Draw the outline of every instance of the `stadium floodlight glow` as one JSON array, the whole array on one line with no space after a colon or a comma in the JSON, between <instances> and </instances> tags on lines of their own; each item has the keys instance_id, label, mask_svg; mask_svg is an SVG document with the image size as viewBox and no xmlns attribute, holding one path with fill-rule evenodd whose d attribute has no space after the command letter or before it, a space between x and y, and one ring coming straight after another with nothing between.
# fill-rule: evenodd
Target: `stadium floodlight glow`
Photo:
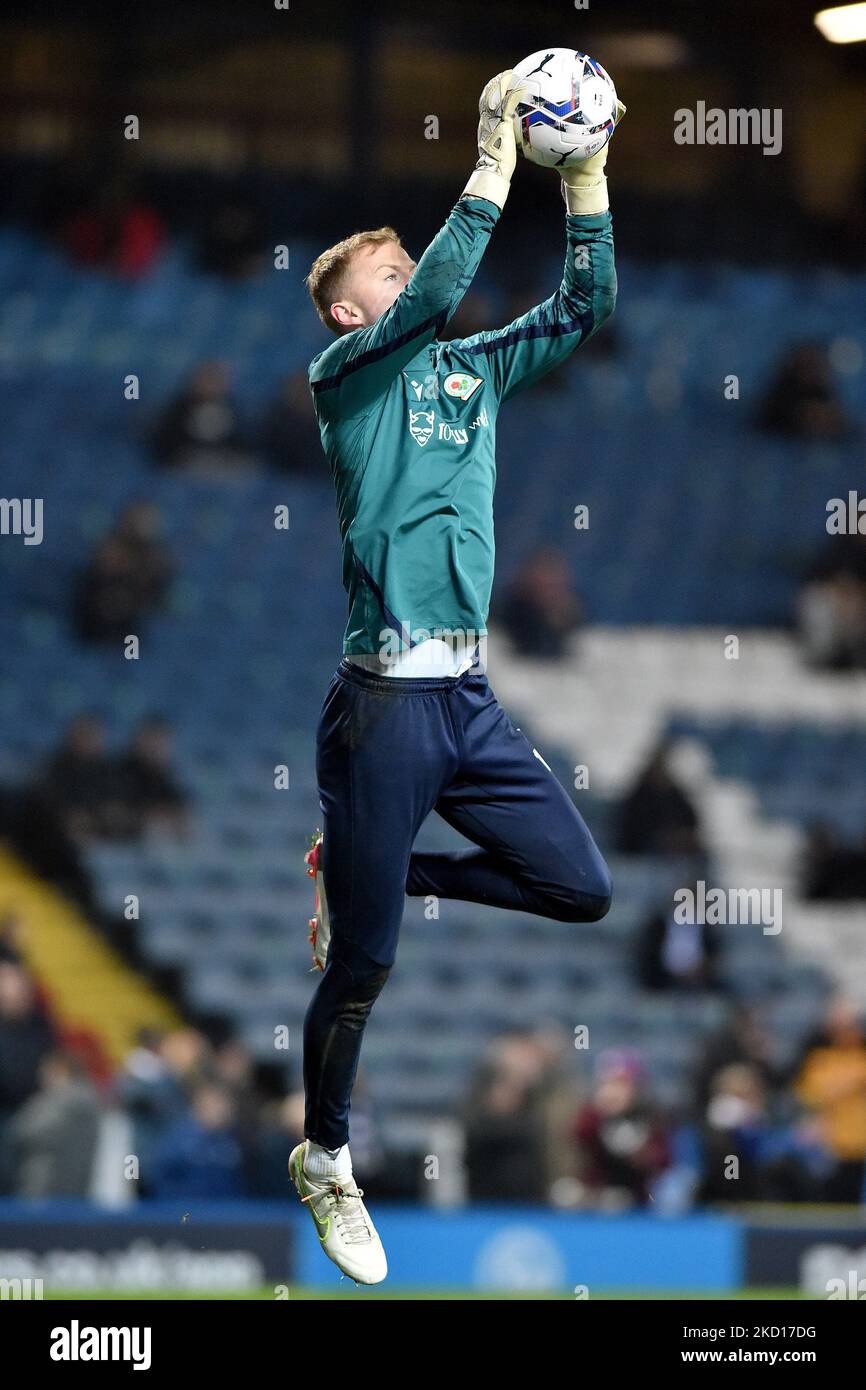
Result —
<instances>
[{"instance_id":1,"label":"stadium floodlight glow","mask_svg":"<svg viewBox=\"0 0 866 1390\"><path fill-rule=\"evenodd\" d=\"M866 3L855 3L835 7L819 11L814 15L814 23L825 39L832 43L843 44L866 40Z\"/></svg>"}]
</instances>

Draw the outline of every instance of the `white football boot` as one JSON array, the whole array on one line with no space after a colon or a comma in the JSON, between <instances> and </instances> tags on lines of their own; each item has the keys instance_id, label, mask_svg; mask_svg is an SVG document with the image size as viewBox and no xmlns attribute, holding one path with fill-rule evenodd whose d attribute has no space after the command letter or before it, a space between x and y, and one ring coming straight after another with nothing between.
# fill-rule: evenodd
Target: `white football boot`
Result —
<instances>
[{"instance_id":1,"label":"white football boot","mask_svg":"<svg viewBox=\"0 0 866 1390\"><path fill-rule=\"evenodd\" d=\"M308 874L314 879L315 889L315 915L309 919L309 940L313 948L313 968L324 972L331 935L330 924L322 870L322 853L323 835L317 831L311 848L305 856L305 862L308 867Z\"/></svg>"},{"instance_id":2,"label":"white football boot","mask_svg":"<svg viewBox=\"0 0 866 1390\"><path fill-rule=\"evenodd\" d=\"M292 1150L289 1160L289 1173L303 1203L307 1205L315 1223L319 1240L325 1253L345 1275L360 1284L377 1284L387 1276L387 1261L382 1244L362 1200L363 1191L358 1188L352 1175L343 1180L310 1178L304 1170L306 1140Z\"/></svg>"}]
</instances>

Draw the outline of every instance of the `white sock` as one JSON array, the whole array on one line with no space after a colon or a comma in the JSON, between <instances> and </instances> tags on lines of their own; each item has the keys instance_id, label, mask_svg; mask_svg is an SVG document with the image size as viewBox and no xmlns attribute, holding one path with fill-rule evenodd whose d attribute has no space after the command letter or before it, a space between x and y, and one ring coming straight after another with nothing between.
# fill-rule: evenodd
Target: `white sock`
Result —
<instances>
[{"instance_id":1,"label":"white sock","mask_svg":"<svg viewBox=\"0 0 866 1390\"><path fill-rule=\"evenodd\" d=\"M348 1144L344 1145L336 1150L329 1150L307 1139L303 1166L305 1174L313 1178L346 1180L352 1176L352 1167Z\"/></svg>"}]
</instances>

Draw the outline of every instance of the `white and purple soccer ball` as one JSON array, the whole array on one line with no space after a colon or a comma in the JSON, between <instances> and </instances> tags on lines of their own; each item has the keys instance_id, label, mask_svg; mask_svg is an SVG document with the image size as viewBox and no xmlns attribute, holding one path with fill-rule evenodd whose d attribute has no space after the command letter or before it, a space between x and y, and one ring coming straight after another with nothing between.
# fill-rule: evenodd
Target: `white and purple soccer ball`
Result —
<instances>
[{"instance_id":1,"label":"white and purple soccer ball","mask_svg":"<svg viewBox=\"0 0 866 1390\"><path fill-rule=\"evenodd\" d=\"M518 146L530 161L546 167L564 168L591 157L600 151L611 137L615 124L617 97L613 82L602 66L587 54L567 48L551 48L533 53L514 67L515 80L510 87L520 86L522 96L514 115L515 132Z\"/></svg>"}]
</instances>

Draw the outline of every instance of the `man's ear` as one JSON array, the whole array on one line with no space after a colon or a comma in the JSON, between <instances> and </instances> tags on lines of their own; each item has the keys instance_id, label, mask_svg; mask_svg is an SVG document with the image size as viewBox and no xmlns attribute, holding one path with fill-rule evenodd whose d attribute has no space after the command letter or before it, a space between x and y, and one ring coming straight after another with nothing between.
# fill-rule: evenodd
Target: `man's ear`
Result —
<instances>
[{"instance_id":1,"label":"man's ear","mask_svg":"<svg viewBox=\"0 0 866 1390\"><path fill-rule=\"evenodd\" d=\"M342 327L353 327L358 326L360 319L356 309L351 304L344 301L340 301L331 305L330 309L331 317Z\"/></svg>"}]
</instances>

